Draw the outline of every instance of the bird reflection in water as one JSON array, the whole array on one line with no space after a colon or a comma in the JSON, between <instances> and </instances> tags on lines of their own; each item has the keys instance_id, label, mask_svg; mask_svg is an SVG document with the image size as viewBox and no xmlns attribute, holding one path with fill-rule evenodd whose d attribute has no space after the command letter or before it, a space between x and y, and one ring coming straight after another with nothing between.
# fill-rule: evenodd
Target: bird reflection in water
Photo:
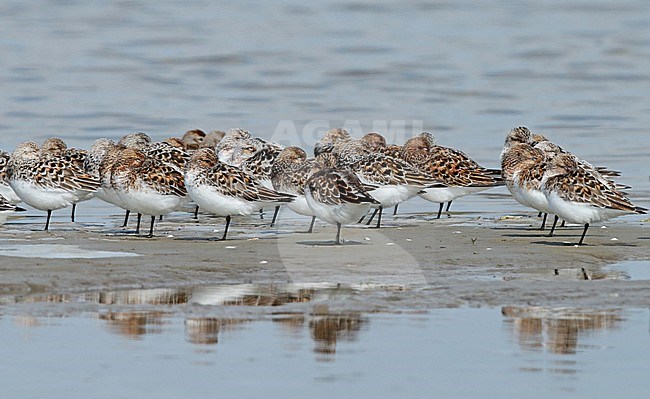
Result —
<instances>
[{"instance_id":1,"label":"bird reflection in water","mask_svg":"<svg viewBox=\"0 0 650 399\"><path fill-rule=\"evenodd\" d=\"M184 322L185 328L185 333L187 341L196 345L216 345L219 341L218 336L220 332L227 331L233 331L239 328L241 324L253 321L248 319L236 318L195 317L187 317Z\"/></svg>"},{"instance_id":2,"label":"bird reflection in water","mask_svg":"<svg viewBox=\"0 0 650 399\"><path fill-rule=\"evenodd\" d=\"M156 311L130 311L126 312L115 312L101 313L98 315L100 320L108 321L111 331L130 339L138 339L147 334L158 334L163 332L163 326L168 323L164 318L171 316L167 313Z\"/></svg>"},{"instance_id":3,"label":"bird reflection in water","mask_svg":"<svg viewBox=\"0 0 650 399\"><path fill-rule=\"evenodd\" d=\"M99 319L107 321L111 331L129 339L141 339L145 334L163 334L165 326L174 323L174 312L161 307L184 305L199 305L208 309L222 307L281 307L286 305L310 303L316 295L321 299L341 295L354 295L355 289L337 286L314 287L289 284L242 284L238 285L205 286L176 289L149 289L95 292L73 295L60 295L30 296L22 298L16 302L51 303L95 303L109 307L96 315ZM311 338L315 341L314 352L319 356L317 360L332 361L339 342L356 340L359 332L367 322L367 318L356 312L331 312L326 304L318 304L309 309L282 310L272 312L271 320L281 326L298 340L304 337L303 331L308 327ZM189 343L203 346L219 344L219 333L237 330L240 324L264 320L253 317L218 317L207 315L202 317L189 316L184 319L185 337Z\"/></svg>"},{"instance_id":4,"label":"bird reflection in water","mask_svg":"<svg viewBox=\"0 0 650 399\"><path fill-rule=\"evenodd\" d=\"M314 349L315 353L322 355L318 360L328 361L333 360L333 356L336 352L338 340L349 341L353 341L357 339L358 333L368 320L357 313L331 313L326 305L319 305L314 307L314 311L309 322L309 327L311 331L311 335L316 344Z\"/></svg>"},{"instance_id":5,"label":"bird reflection in water","mask_svg":"<svg viewBox=\"0 0 650 399\"><path fill-rule=\"evenodd\" d=\"M193 317L185 319L185 332L188 342L198 345L216 345L218 342L218 334L220 330L221 320L217 318L206 317L204 318L197 318Z\"/></svg>"},{"instance_id":6,"label":"bird reflection in water","mask_svg":"<svg viewBox=\"0 0 650 399\"><path fill-rule=\"evenodd\" d=\"M188 303L189 293L187 290L164 289L143 289L141 290L109 291L104 291L91 294L87 294L85 300L87 301L110 305L139 305L143 304L152 305L178 305Z\"/></svg>"},{"instance_id":7,"label":"bird reflection in water","mask_svg":"<svg viewBox=\"0 0 650 399\"><path fill-rule=\"evenodd\" d=\"M545 347L550 353L562 355L572 355L584 348L579 343L579 339L600 330L605 331L619 328L623 319L620 309L603 309L597 310L574 308L517 307L513 306L502 307L502 313L509 328L513 333L522 349L530 351L543 351Z\"/></svg>"}]
</instances>

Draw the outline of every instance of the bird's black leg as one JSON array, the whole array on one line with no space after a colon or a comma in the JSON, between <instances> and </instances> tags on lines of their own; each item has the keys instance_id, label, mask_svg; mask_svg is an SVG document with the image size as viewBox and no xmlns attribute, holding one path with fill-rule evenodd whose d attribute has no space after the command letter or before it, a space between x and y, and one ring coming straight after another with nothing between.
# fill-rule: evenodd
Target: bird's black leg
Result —
<instances>
[{"instance_id":1,"label":"bird's black leg","mask_svg":"<svg viewBox=\"0 0 650 399\"><path fill-rule=\"evenodd\" d=\"M221 240L226 240L226 238L229 227L231 220L231 216L229 215L227 216L226 217L226 223L224 233Z\"/></svg>"},{"instance_id":2,"label":"bird's black leg","mask_svg":"<svg viewBox=\"0 0 650 399\"><path fill-rule=\"evenodd\" d=\"M366 225L369 225L377 214L378 212L378 208L376 208L372 214L370 218L367 222Z\"/></svg>"},{"instance_id":3,"label":"bird's black leg","mask_svg":"<svg viewBox=\"0 0 650 399\"><path fill-rule=\"evenodd\" d=\"M124 222L122 226L122 227L126 227L127 225L130 214L130 211L128 210L126 210L124 221Z\"/></svg>"},{"instance_id":4,"label":"bird's black leg","mask_svg":"<svg viewBox=\"0 0 650 399\"><path fill-rule=\"evenodd\" d=\"M153 214L151 217L151 221L150 226L149 233L147 236L148 238L152 238L153 237L154 225L156 217Z\"/></svg>"},{"instance_id":5,"label":"bird's black leg","mask_svg":"<svg viewBox=\"0 0 650 399\"><path fill-rule=\"evenodd\" d=\"M378 218L378 222L377 223L376 228L380 228L381 224L381 222L383 211L383 206L379 206L378 210L379 210Z\"/></svg>"},{"instance_id":6,"label":"bird's black leg","mask_svg":"<svg viewBox=\"0 0 650 399\"><path fill-rule=\"evenodd\" d=\"M586 223L580 240L578 244L579 245L583 245L583 241L587 232L587 231L589 227L589 223Z\"/></svg>"},{"instance_id":7,"label":"bird's black leg","mask_svg":"<svg viewBox=\"0 0 650 399\"><path fill-rule=\"evenodd\" d=\"M137 224L136 231L136 235L138 235L140 234L140 230L142 214L138 213L137 218Z\"/></svg>"},{"instance_id":8,"label":"bird's black leg","mask_svg":"<svg viewBox=\"0 0 650 399\"><path fill-rule=\"evenodd\" d=\"M47 215L46 224L44 230L44 231L48 231L49 230L49 226L52 212L52 210L47 210Z\"/></svg>"},{"instance_id":9,"label":"bird's black leg","mask_svg":"<svg viewBox=\"0 0 650 399\"><path fill-rule=\"evenodd\" d=\"M337 233L335 243L336 245L340 245L341 243L340 239L341 227L341 223L339 222L337 222Z\"/></svg>"},{"instance_id":10,"label":"bird's black leg","mask_svg":"<svg viewBox=\"0 0 650 399\"><path fill-rule=\"evenodd\" d=\"M311 221L310 226L306 233L312 233L316 218L317 217L313 216L312 217Z\"/></svg>"},{"instance_id":11,"label":"bird's black leg","mask_svg":"<svg viewBox=\"0 0 650 399\"><path fill-rule=\"evenodd\" d=\"M270 227L273 227L276 221L278 213L280 209L280 205L276 205L275 208L272 220L270 224Z\"/></svg>"},{"instance_id":12,"label":"bird's black leg","mask_svg":"<svg viewBox=\"0 0 650 399\"><path fill-rule=\"evenodd\" d=\"M548 213L544 213L543 216L542 224L540 230L542 230L542 232L545 228L546 221L547 219Z\"/></svg>"},{"instance_id":13,"label":"bird's black leg","mask_svg":"<svg viewBox=\"0 0 650 399\"><path fill-rule=\"evenodd\" d=\"M556 214L554 217L554 219L553 224L550 232L548 236L548 237L552 237L559 218Z\"/></svg>"}]
</instances>

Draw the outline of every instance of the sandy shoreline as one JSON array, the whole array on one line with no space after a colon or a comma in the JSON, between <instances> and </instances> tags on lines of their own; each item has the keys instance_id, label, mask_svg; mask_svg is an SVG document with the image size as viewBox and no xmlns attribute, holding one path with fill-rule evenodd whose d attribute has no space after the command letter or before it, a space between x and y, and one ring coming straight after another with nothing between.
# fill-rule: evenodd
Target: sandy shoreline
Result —
<instances>
[{"instance_id":1,"label":"sandy shoreline","mask_svg":"<svg viewBox=\"0 0 650 399\"><path fill-rule=\"evenodd\" d=\"M219 235L214 229L223 228L219 219L193 223L184 215L160 223L158 238L150 239L135 237L119 227L106 232L105 226L61 224L49 233L29 230L35 226L9 225L0 232L0 295L5 297L52 293L67 293L122 289L250 283L305 283L324 282L348 284L360 283L402 285L416 293L410 299L426 307L466 305L545 304L583 306L649 306L646 281L622 280L601 271L603 266L625 260L650 260L650 233L647 222L631 221L622 218L591 228L586 240L588 246L578 247L564 244L577 241L582 228L576 226L560 229L556 237L550 238L536 229L540 220L532 216L481 218L462 216L438 220L424 220L415 214L387 221L387 227L379 230L356 227L345 228L342 234L348 245L332 246L334 227L319 223L314 234L292 233L304 228L301 223L281 224L278 229L269 229L253 219L240 220L233 228L232 238L224 242L208 240ZM585 273L592 280L584 281Z\"/></svg>"}]
</instances>

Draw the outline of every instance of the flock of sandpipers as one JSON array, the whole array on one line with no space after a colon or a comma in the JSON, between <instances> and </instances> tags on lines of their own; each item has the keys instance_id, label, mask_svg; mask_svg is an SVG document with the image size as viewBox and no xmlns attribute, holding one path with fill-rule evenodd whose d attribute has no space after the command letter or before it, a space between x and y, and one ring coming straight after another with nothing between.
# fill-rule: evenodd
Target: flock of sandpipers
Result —
<instances>
[{"instance_id":1,"label":"flock of sandpipers","mask_svg":"<svg viewBox=\"0 0 650 399\"><path fill-rule=\"evenodd\" d=\"M374 207L369 223L377 216L376 228L380 227L383 210L417 196L439 204L438 217L447 203L447 209L456 198L505 184L517 201L544 214L543 229L548 214L555 215L550 237L558 220L585 225L578 245L582 244L589 224L628 213L646 213L646 209L633 205L622 190L629 188L616 183L611 179L620 174L603 167L595 167L524 127L516 127L507 134L501 157L501 169L484 168L459 150L437 145L431 133L423 133L406 141L403 145L387 145L384 137L373 131L356 140L344 129L330 129L314 147L314 158L309 158L304 150L296 146L285 147L250 135L245 129L232 129L227 133L216 131L207 134L200 130L189 130L183 137L154 142L144 133L127 134L117 142L104 138L96 140L88 151L69 147L60 138L50 138L40 145L31 141L22 143L10 154L0 150L0 217L21 209L15 205L23 202L36 209L48 211L44 230L48 230L52 211L72 206L72 222L76 203L95 197L126 210L125 226L130 212L138 213L138 235L141 215L151 216L149 236L153 236L156 218L180 209L193 201L197 210L227 218L222 240L226 239L232 216L251 214L269 206L275 206L273 224L280 206L285 205L298 214L312 217L310 231L316 218L337 226L336 244L340 244L341 225L361 222Z\"/></svg>"}]
</instances>

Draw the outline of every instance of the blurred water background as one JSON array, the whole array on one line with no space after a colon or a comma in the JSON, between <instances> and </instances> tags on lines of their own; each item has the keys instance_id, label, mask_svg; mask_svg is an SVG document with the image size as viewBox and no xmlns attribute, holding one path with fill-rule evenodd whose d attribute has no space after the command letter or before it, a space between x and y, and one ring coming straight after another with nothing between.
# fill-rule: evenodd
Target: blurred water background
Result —
<instances>
[{"instance_id":1,"label":"blurred water background","mask_svg":"<svg viewBox=\"0 0 650 399\"><path fill-rule=\"evenodd\" d=\"M525 125L593 162L623 171L624 182L642 190L648 187L648 127L650 123L650 3L643 1L431 1L325 1L309 4L298 1L191 1L6 1L0 2L0 117L0 149L11 150L21 141L59 135L74 146L87 147L98 137L117 138L133 131L143 131L160 140L196 128L208 130L243 127L260 136L309 148L328 127L345 126L358 135L376 129L398 143L422 130L434 131L440 144L458 147L487 166L496 166L505 134L514 126Z\"/></svg>"},{"instance_id":2,"label":"blurred water background","mask_svg":"<svg viewBox=\"0 0 650 399\"><path fill-rule=\"evenodd\" d=\"M197 128L208 130L241 127L268 139L310 148L327 128L344 126L357 135L375 129L397 143L424 130L435 132L440 144L460 148L484 165L495 168L506 131L524 124L593 163L620 170L638 204L647 206L650 109L650 2L640 0L460 1L244 1L4 1L0 3L0 148L11 151L19 142L61 136L72 146L87 148L97 137L117 138L141 130L160 140ZM302 392L316 398L346 392L355 397L374 397L388 393L398 397L461 396L593 397L638 396L648 391L643 375L648 344L647 310L608 310L522 309L438 310L427 315L320 315L301 308L296 319L277 323L278 314L264 313L234 329L219 318L219 307L190 308L188 316L180 316L165 306L144 312L100 307L98 312L70 318L65 311L23 308L4 303L0 308L0 329L7 342L0 346L1 357L0 390L16 397L41 397L65 392L67 397L159 397L163 396L204 397L224 393L246 398ZM524 210L511 199L474 196L457 202L451 210ZM118 209L95 200L80 205L81 219L113 212L115 224L121 223ZM404 205L413 210L438 208L417 199ZM56 212L59 221L68 220L68 212Z\"/></svg>"}]
</instances>

